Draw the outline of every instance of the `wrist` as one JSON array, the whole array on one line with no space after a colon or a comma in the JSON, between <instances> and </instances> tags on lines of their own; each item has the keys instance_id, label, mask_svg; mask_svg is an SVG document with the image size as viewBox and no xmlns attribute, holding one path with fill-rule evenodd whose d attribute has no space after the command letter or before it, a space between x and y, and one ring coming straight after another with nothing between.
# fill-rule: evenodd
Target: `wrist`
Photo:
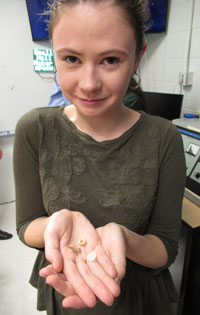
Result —
<instances>
[{"instance_id":1,"label":"wrist","mask_svg":"<svg viewBox=\"0 0 200 315\"><path fill-rule=\"evenodd\" d=\"M27 245L33 247L40 248L44 248L45 243L44 240L44 235L46 227L47 226L49 221L49 217L39 217L30 223L27 228L24 235L24 239Z\"/></svg>"},{"instance_id":2,"label":"wrist","mask_svg":"<svg viewBox=\"0 0 200 315\"><path fill-rule=\"evenodd\" d=\"M122 225L119 225L120 228L124 238L126 249L126 255L127 253L128 241L128 237L127 232L128 234L128 229Z\"/></svg>"},{"instance_id":3,"label":"wrist","mask_svg":"<svg viewBox=\"0 0 200 315\"><path fill-rule=\"evenodd\" d=\"M133 261L135 261L135 255L137 255L137 252L139 248L139 252L143 236L140 235L136 233L121 225L120 225L122 232L124 236L125 243L126 249L126 257Z\"/></svg>"}]
</instances>

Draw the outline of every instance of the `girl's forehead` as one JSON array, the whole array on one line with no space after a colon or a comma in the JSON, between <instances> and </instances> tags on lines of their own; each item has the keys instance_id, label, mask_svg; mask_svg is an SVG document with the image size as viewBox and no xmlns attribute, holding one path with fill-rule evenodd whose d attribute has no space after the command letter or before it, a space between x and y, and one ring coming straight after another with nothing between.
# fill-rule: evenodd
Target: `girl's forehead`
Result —
<instances>
[{"instance_id":1,"label":"girl's forehead","mask_svg":"<svg viewBox=\"0 0 200 315\"><path fill-rule=\"evenodd\" d=\"M126 40L133 41L135 36L134 37L134 32L130 24L125 17L125 14L122 13L122 10L115 6L111 5L95 5L91 3L85 3L68 7L68 6L63 7L62 10L60 9L56 22L54 26L52 39L54 43L62 39L73 41L78 39L81 40L85 40L86 38L91 40L105 40L111 41L115 39L116 43L120 40Z\"/></svg>"}]
</instances>

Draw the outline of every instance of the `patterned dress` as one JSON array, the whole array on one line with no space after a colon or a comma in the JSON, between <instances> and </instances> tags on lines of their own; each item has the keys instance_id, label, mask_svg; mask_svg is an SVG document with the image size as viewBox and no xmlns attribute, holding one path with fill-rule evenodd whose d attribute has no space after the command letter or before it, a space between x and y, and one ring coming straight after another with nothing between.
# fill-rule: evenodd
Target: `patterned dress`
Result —
<instances>
[{"instance_id":1,"label":"patterned dress","mask_svg":"<svg viewBox=\"0 0 200 315\"><path fill-rule=\"evenodd\" d=\"M14 167L16 194L17 230L20 238L24 243L24 233L29 223L37 217L48 216L61 209L66 208L73 211L80 211L88 218L95 227L103 226L110 222L116 222L139 234L153 234L159 237L166 247L169 259L167 265L163 268L155 270L141 266L127 259L127 266L126 275L121 283L121 293L110 308L99 301L93 309L86 308L79 310L62 308L61 303L63 297L51 287L45 284L45 280L39 276L39 270L48 264L45 258L44 251L40 249L34 266L30 281L38 290L38 310L47 310L49 315L103 315L169 315L174 314L171 306L178 298L168 267L175 259L178 248L178 240L181 221L181 211L185 180L185 162L181 137L175 126L171 122L159 117L152 116L142 112L139 120L128 130L118 138L111 140L99 142L79 130L66 116L63 112L63 107L45 107L32 110L21 118L16 127L14 151Z\"/></svg>"}]
</instances>

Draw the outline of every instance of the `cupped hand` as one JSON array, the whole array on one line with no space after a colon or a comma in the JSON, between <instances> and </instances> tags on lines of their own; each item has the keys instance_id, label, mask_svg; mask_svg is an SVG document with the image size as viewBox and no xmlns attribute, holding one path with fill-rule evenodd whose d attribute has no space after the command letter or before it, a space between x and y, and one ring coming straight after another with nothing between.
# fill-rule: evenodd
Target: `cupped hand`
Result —
<instances>
[{"instance_id":1,"label":"cupped hand","mask_svg":"<svg viewBox=\"0 0 200 315\"><path fill-rule=\"evenodd\" d=\"M110 223L102 227L97 228L96 230L101 240L102 245L104 249L105 250L115 266L118 275L117 276L116 280L117 280L119 284L124 277L126 272L126 244L124 234L122 229L120 225L115 223Z\"/></svg>"},{"instance_id":2,"label":"cupped hand","mask_svg":"<svg viewBox=\"0 0 200 315\"><path fill-rule=\"evenodd\" d=\"M75 308L78 309L87 307L87 306L76 293L72 286L67 280L64 274L62 273L57 273L54 269L52 265L51 264L46 267L40 270L40 276L44 277L46 278L46 282L47 284L52 286L59 293L65 297L71 298L69 299L71 300L67 303L69 304L71 308ZM63 301L63 307L65 307L66 306L65 299Z\"/></svg>"},{"instance_id":3,"label":"cupped hand","mask_svg":"<svg viewBox=\"0 0 200 315\"><path fill-rule=\"evenodd\" d=\"M101 245L101 241L97 232L88 219L82 214L78 212L74 212L64 209L55 213L51 216L44 235L45 243L45 252L47 260L51 263L55 272L59 274L61 271L65 277L65 285L70 285L70 291L72 288L76 294L69 294L69 289L67 296L65 290L65 298L63 302L65 307L74 307L74 305L84 305L92 307L97 303L96 297L109 306L113 303L115 297L119 295L120 291L119 287L114 279L117 277L117 271L109 256ZM87 255L95 249L96 250L97 258L93 261L88 262L86 259ZM80 240L84 240L85 244L81 247ZM56 279L55 287L56 287L58 278L54 276L54 280Z\"/></svg>"}]
</instances>

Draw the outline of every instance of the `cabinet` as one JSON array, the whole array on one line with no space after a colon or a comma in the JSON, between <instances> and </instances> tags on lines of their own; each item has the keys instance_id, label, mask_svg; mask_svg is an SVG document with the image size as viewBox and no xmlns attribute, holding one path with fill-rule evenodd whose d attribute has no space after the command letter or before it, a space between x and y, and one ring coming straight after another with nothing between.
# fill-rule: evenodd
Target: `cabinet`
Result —
<instances>
[{"instance_id":1,"label":"cabinet","mask_svg":"<svg viewBox=\"0 0 200 315\"><path fill-rule=\"evenodd\" d=\"M200 315L200 207L195 204L191 201L185 197L183 201L182 216L182 227L180 243L180 252L177 258L180 262L180 256L182 255L183 259L182 266L182 275L180 285L180 299L178 309L178 315Z\"/></svg>"}]
</instances>

